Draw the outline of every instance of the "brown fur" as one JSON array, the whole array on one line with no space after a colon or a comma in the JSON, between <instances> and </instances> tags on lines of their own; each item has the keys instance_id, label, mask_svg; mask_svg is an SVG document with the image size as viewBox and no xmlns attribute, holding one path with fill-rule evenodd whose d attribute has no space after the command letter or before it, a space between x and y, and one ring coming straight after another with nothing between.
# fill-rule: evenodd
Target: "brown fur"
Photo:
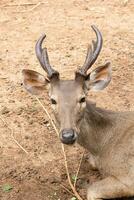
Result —
<instances>
[{"instance_id":1,"label":"brown fur","mask_svg":"<svg viewBox=\"0 0 134 200\"><path fill-rule=\"evenodd\" d=\"M76 131L78 136L77 142L89 151L92 156L91 160L94 167L98 169L103 176L103 179L92 184L88 189L87 200L107 199L121 197L129 197L134 196L134 112L115 112L109 111L96 107L96 105L87 101L80 104L80 99L86 96L87 92L87 86L85 87L86 84L90 83L90 79L85 82L73 80L69 80L63 81L58 79L57 81L50 82L50 87L49 96L56 101L56 104L52 106L60 130L67 129L72 129ZM33 94L37 94L42 91L46 83L40 74L35 73L34 71L25 70L23 71L24 79L24 85L27 90ZM92 79L93 84L90 85L90 89L102 89L106 87L109 82L110 78L110 70L106 70L101 67L97 70L93 72ZM103 74L103 70L107 71L105 78L105 80ZM98 77L100 78L98 81Z\"/></svg>"}]
</instances>

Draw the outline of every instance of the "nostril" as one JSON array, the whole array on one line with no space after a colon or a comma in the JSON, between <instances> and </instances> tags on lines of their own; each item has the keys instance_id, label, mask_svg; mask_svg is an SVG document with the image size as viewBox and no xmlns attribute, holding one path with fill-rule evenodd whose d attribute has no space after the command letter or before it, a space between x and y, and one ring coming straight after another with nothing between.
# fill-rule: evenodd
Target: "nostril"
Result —
<instances>
[{"instance_id":1,"label":"nostril","mask_svg":"<svg viewBox=\"0 0 134 200\"><path fill-rule=\"evenodd\" d=\"M73 139L74 137L74 131L72 130L64 130L62 133L62 137L65 139Z\"/></svg>"}]
</instances>

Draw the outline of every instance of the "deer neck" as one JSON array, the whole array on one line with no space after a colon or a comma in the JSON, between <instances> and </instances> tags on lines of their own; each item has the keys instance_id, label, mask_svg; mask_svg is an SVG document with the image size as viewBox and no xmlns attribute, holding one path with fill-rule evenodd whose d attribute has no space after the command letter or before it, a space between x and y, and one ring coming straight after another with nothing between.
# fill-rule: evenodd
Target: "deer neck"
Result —
<instances>
[{"instance_id":1,"label":"deer neck","mask_svg":"<svg viewBox=\"0 0 134 200\"><path fill-rule=\"evenodd\" d=\"M109 141L113 133L111 132L112 128L113 125L114 127L114 117L112 112L111 111L107 111L96 107L95 105L91 105L91 104L87 102L87 104L84 115L79 125L79 128L80 132L78 136L78 143L85 148L89 150L92 154L96 156L99 154Z\"/></svg>"}]
</instances>

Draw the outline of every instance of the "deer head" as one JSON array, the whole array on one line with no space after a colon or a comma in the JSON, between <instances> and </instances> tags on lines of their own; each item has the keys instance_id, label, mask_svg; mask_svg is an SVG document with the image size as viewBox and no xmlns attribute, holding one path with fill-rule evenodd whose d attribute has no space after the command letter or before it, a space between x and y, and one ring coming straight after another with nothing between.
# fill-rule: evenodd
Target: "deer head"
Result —
<instances>
[{"instance_id":1,"label":"deer head","mask_svg":"<svg viewBox=\"0 0 134 200\"><path fill-rule=\"evenodd\" d=\"M45 87L48 83L50 85L49 94L52 108L54 112L55 117L59 125L60 129L60 134L59 136L62 142L66 144L72 144L76 141L79 131L78 125L83 117L86 106L87 91L92 90L96 91L104 89L109 83L111 79L111 70L110 63L105 64L96 68L96 69L89 73L86 73L89 69L95 62L101 50L102 46L102 36L99 30L95 26L91 26L94 31L96 35L97 41L92 41L92 45L88 47L87 55L84 64L81 68L76 71L74 80L61 80L58 72L51 67L48 56L47 49L42 47L43 40L45 39L46 35L41 36L37 42L35 47L36 55L42 67L47 73L47 78L37 72L30 70L25 69L22 71L23 77L23 83L26 90L32 94L37 95L43 93Z\"/></svg>"}]
</instances>

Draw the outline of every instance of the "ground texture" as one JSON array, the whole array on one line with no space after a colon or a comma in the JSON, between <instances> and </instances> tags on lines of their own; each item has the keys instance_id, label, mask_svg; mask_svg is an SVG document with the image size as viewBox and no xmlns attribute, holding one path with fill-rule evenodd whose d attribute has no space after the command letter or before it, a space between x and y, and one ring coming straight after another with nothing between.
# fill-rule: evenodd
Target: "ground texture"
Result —
<instances>
[{"instance_id":1,"label":"ground texture","mask_svg":"<svg viewBox=\"0 0 134 200\"><path fill-rule=\"evenodd\" d=\"M74 77L74 70L83 64L88 43L94 38L94 34L90 27L91 23L97 25L103 34L104 42L103 48L100 56L96 64L103 64L105 61L110 60L113 68L113 78L109 87L102 92L98 93L89 93L90 100L96 101L97 105L107 109L120 110L134 110L134 42L134 4L133 0L123 1L125 0L115 0L111 1L103 0L71 0L67 1L61 0L44 0L40 1L34 0L0 0L0 42L1 46L0 51L0 112L1 116L0 121L0 200L69 200L74 196L63 189L63 186L69 188L66 175L60 142L51 126L47 117L39 104L34 97L30 96L21 86L22 81L21 72L23 68L33 69L41 73L44 73L37 61L34 51L35 43L39 36L45 32L47 35L46 46L48 47L50 60L57 70L59 70L63 79L68 79ZM81 195L85 200L85 192L87 185L93 182L98 176L98 172L91 172L88 167L88 163L85 154L81 167L77 188ZM76 173L83 149L77 145L72 147L66 148L70 173L72 178ZM47 90L42 97L41 101L51 113ZM28 153L26 153L13 141L13 136L25 149ZM13 188L5 190L5 184L9 184Z\"/></svg>"}]
</instances>

